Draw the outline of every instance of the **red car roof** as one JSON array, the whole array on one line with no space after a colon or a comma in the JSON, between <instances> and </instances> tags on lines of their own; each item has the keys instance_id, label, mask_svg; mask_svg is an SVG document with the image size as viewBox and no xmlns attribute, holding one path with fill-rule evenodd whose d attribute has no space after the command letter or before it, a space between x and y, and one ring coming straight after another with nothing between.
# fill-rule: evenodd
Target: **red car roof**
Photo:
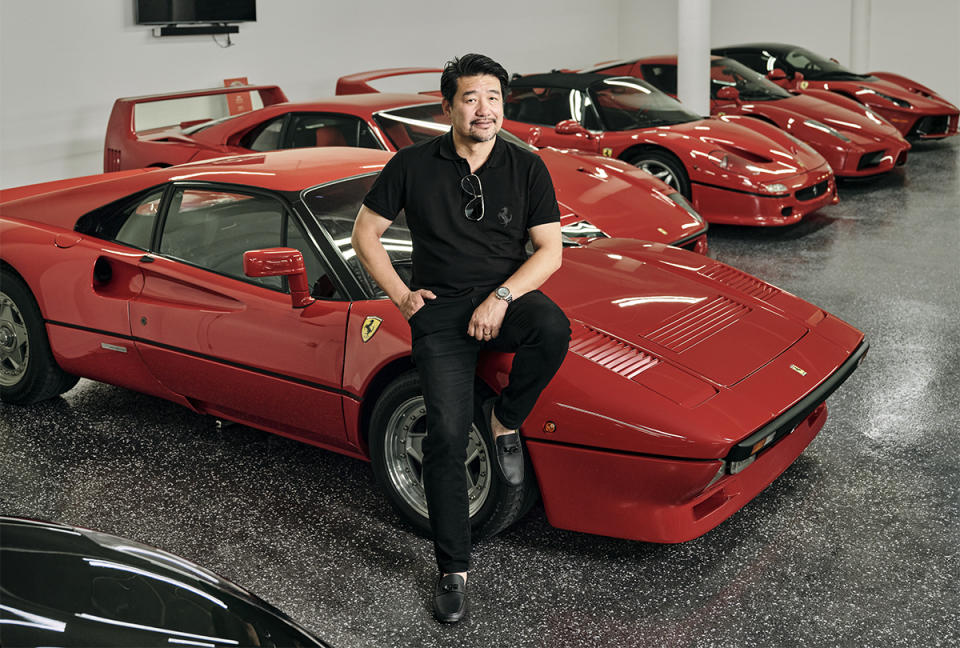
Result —
<instances>
[{"instance_id":1,"label":"red car roof","mask_svg":"<svg viewBox=\"0 0 960 648\"><path fill-rule=\"evenodd\" d=\"M8 197L5 193L0 193L4 216L40 221L66 229L72 229L78 218L86 212L138 191L172 181L201 181L253 186L276 191L296 191L348 177L378 172L394 154L381 150L347 147L326 147L322 148L297 149L213 159L143 172L124 171L89 177L90 183L80 185L73 179L20 188ZM35 205L42 200L44 209L38 210Z\"/></svg>"}]
</instances>

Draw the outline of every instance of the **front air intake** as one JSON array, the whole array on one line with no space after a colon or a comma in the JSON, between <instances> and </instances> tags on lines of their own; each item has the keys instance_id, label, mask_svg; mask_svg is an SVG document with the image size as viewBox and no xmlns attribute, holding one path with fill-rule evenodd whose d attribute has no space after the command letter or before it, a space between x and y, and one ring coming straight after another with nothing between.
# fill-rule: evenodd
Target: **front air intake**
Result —
<instances>
[{"instance_id":1,"label":"front air intake","mask_svg":"<svg viewBox=\"0 0 960 648\"><path fill-rule=\"evenodd\" d=\"M632 379L647 370L659 364L659 359L644 352L638 348L624 341L582 324L578 326L575 324L569 347L570 352L583 357L627 378Z\"/></svg>"},{"instance_id":2,"label":"front air intake","mask_svg":"<svg viewBox=\"0 0 960 648\"><path fill-rule=\"evenodd\" d=\"M761 300L766 300L780 293L779 289L756 278L732 267L720 264L700 270L701 275L724 284L732 288Z\"/></svg>"},{"instance_id":3,"label":"front air intake","mask_svg":"<svg viewBox=\"0 0 960 648\"><path fill-rule=\"evenodd\" d=\"M682 311L645 336L649 340L677 353L687 350L737 321L750 312L750 308L726 297L718 296L704 303L693 306Z\"/></svg>"}]
</instances>

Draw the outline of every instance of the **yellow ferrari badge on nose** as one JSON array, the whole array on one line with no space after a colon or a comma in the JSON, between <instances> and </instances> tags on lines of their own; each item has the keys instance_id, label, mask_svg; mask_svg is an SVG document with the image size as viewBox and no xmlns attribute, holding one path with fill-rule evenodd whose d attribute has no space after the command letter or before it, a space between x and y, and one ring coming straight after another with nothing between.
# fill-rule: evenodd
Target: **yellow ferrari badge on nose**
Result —
<instances>
[{"instance_id":1,"label":"yellow ferrari badge on nose","mask_svg":"<svg viewBox=\"0 0 960 648\"><path fill-rule=\"evenodd\" d=\"M667 234L668 236L668 231L665 229L661 227L659 227L658 226L657 231L666 236Z\"/></svg>"},{"instance_id":2,"label":"yellow ferrari badge on nose","mask_svg":"<svg viewBox=\"0 0 960 648\"><path fill-rule=\"evenodd\" d=\"M382 322L382 318L374 316L367 316L362 324L361 333L361 338L364 343L368 342L378 330Z\"/></svg>"},{"instance_id":3,"label":"yellow ferrari badge on nose","mask_svg":"<svg viewBox=\"0 0 960 648\"><path fill-rule=\"evenodd\" d=\"M603 148L602 153L603 156L608 157L612 157L613 153L613 149L611 148Z\"/></svg>"},{"instance_id":4,"label":"yellow ferrari badge on nose","mask_svg":"<svg viewBox=\"0 0 960 648\"><path fill-rule=\"evenodd\" d=\"M801 368L794 364L790 364L790 368L802 376L806 376L807 372Z\"/></svg>"},{"instance_id":5,"label":"yellow ferrari badge on nose","mask_svg":"<svg viewBox=\"0 0 960 648\"><path fill-rule=\"evenodd\" d=\"M809 82L805 80L800 83L800 86L802 90L806 90L809 86Z\"/></svg>"}]
</instances>

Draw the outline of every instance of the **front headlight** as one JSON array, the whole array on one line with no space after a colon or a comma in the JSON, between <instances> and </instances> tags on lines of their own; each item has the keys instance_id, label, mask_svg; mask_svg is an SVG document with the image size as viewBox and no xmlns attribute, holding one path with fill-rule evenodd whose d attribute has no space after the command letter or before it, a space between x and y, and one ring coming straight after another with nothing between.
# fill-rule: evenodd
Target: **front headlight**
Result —
<instances>
[{"instance_id":1,"label":"front headlight","mask_svg":"<svg viewBox=\"0 0 960 648\"><path fill-rule=\"evenodd\" d=\"M806 125L810 127L821 131L840 139L845 142L850 142L851 140L843 134L830 126L816 120L809 119L802 122Z\"/></svg>"},{"instance_id":2,"label":"front headlight","mask_svg":"<svg viewBox=\"0 0 960 648\"><path fill-rule=\"evenodd\" d=\"M667 195L668 199L669 198L675 203L684 208L684 210L702 225L705 225L705 220L692 206L683 195L678 192L675 192Z\"/></svg>"},{"instance_id":3,"label":"front headlight","mask_svg":"<svg viewBox=\"0 0 960 648\"><path fill-rule=\"evenodd\" d=\"M774 194L784 194L788 193L788 187L781 183L761 183L759 186L761 190L767 193Z\"/></svg>"},{"instance_id":4,"label":"front headlight","mask_svg":"<svg viewBox=\"0 0 960 648\"><path fill-rule=\"evenodd\" d=\"M901 108L911 108L912 104L905 100L896 98L870 88L862 87L861 85L862 90L867 93L871 93L880 97L888 101Z\"/></svg>"},{"instance_id":5,"label":"front headlight","mask_svg":"<svg viewBox=\"0 0 960 648\"><path fill-rule=\"evenodd\" d=\"M562 226L561 230L562 234L570 238L610 238L605 232L588 221L583 220Z\"/></svg>"}]
</instances>

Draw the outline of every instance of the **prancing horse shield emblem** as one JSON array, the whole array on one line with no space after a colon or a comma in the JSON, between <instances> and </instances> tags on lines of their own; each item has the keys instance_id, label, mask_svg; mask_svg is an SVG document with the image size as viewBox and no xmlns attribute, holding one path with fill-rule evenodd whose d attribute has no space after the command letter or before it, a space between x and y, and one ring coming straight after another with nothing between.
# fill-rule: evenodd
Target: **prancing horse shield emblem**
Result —
<instances>
[{"instance_id":1,"label":"prancing horse shield emblem","mask_svg":"<svg viewBox=\"0 0 960 648\"><path fill-rule=\"evenodd\" d=\"M369 341L378 330L382 322L382 318L374 316L367 316L362 324L361 335L362 341L365 343Z\"/></svg>"}]
</instances>

